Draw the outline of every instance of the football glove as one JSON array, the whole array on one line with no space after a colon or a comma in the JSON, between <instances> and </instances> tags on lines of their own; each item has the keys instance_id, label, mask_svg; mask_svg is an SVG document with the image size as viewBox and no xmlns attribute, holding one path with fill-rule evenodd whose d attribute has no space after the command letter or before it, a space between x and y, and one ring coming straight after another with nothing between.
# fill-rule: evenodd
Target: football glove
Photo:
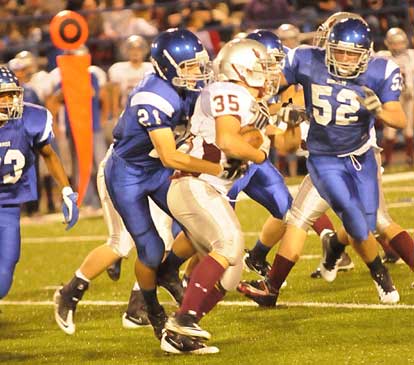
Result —
<instances>
[{"instance_id":1,"label":"football glove","mask_svg":"<svg viewBox=\"0 0 414 365\"><path fill-rule=\"evenodd\" d=\"M266 103L262 101L261 101L257 103L258 109L254 117L254 124L255 128L261 129L265 127L270 123L271 123L270 115L268 107Z\"/></svg>"},{"instance_id":2,"label":"football glove","mask_svg":"<svg viewBox=\"0 0 414 365\"><path fill-rule=\"evenodd\" d=\"M221 163L223 170L219 176L218 177L230 180L235 180L242 176L246 171L248 167L248 164L244 161L238 159L232 158L228 158L226 161Z\"/></svg>"},{"instance_id":3,"label":"football glove","mask_svg":"<svg viewBox=\"0 0 414 365\"><path fill-rule=\"evenodd\" d=\"M79 210L77 206L78 193L73 192L72 187L67 186L62 189L62 195L63 201L62 208L62 212L64 216L64 221L67 225L65 230L68 230L74 226L78 220L79 216Z\"/></svg>"},{"instance_id":4,"label":"football glove","mask_svg":"<svg viewBox=\"0 0 414 365\"><path fill-rule=\"evenodd\" d=\"M293 105L292 103L284 103L278 113L278 123L284 122L291 128L298 126L299 124L308 119L305 108Z\"/></svg>"},{"instance_id":5,"label":"football glove","mask_svg":"<svg viewBox=\"0 0 414 365\"><path fill-rule=\"evenodd\" d=\"M365 86L361 86L364 93L364 97L357 95L357 99L363 107L364 107L370 112L376 115L381 112L382 108L382 104L380 100L373 90Z\"/></svg>"}]
</instances>

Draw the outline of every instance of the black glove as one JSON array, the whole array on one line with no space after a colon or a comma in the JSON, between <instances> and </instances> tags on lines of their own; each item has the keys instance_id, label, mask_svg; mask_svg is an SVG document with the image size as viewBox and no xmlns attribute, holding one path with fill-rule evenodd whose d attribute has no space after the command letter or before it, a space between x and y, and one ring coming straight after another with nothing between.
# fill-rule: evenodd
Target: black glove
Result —
<instances>
[{"instance_id":1,"label":"black glove","mask_svg":"<svg viewBox=\"0 0 414 365\"><path fill-rule=\"evenodd\" d=\"M218 177L230 180L234 180L242 176L246 171L248 167L248 164L244 161L238 159L232 158L230 158L221 164L223 168L223 172Z\"/></svg>"},{"instance_id":2,"label":"black glove","mask_svg":"<svg viewBox=\"0 0 414 365\"><path fill-rule=\"evenodd\" d=\"M295 127L297 126L304 121L309 119L308 118L306 113L306 109L302 107L296 106L290 103L286 103L288 104L283 104L281 109L279 110L278 115L278 122L285 122L288 126L289 127Z\"/></svg>"}]
</instances>

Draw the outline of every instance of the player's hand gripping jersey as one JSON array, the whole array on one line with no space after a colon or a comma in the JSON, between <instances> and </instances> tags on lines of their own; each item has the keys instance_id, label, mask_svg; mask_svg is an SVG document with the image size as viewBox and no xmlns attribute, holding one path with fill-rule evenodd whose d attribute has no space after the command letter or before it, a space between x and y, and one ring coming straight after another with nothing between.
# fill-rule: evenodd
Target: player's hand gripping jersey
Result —
<instances>
[{"instance_id":1,"label":"player's hand gripping jersey","mask_svg":"<svg viewBox=\"0 0 414 365\"><path fill-rule=\"evenodd\" d=\"M163 167L161 161L157 158L151 157L150 154L154 147L150 139L148 132L160 128L169 128L174 129L179 123L188 118L192 111L192 106L198 93L189 91L181 91L180 95L174 87L169 83L155 74L149 74L130 94L128 98L126 107L121 116L113 132L114 140L114 153L129 163L138 167L155 168Z\"/></svg>"},{"instance_id":2,"label":"player's hand gripping jersey","mask_svg":"<svg viewBox=\"0 0 414 365\"><path fill-rule=\"evenodd\" d=\"M369 146L369 132L374 122L374 117L359 102L357 96L365 97L362 85L367 87L374 91L382 103L399 100L401 88L401 75L398 67L393 61L373 56L369 61L367 71L354 79L344 79L335 77L329 74L325 62L325 50L314 47L303 46L292 50L287 56L283 72L288 84L301 84L304 90L307 112L310 117L310 127L307 142L307 147L310 153L329 155L346 155L361 148L367 150Z\"/></svg>"},{"instance_id":3,"label":"player's hand gripping jersey","mask_svg":"<svg viewBox=\"0 0 414 365\"><path fill-rule=\"evenodd\" d=\"M43 107L28 103L24 103L22 118L10 120L0 128L0 200L2 205L15 204L20 204L28 201L37 200L37 181L35 167L35 155L37 150L50 143L53 137L52 128L52 117L49 111Z\"/></svg>"},{"instance_id":4,"label":"player's hand gripping jersey","mask_svg":"<svg viewBox=\"0 0 414 365\"><path fill-rule=\"evenodd\" d=\"M204 88L197 100L194 113L191 120L191 134L195 136L192 142L192 148L189 153L193 156L217 163L226 161L226 155L215 145L216 137L215 118L226 115L233 115L239 118L241 128L254 124L258 107L257 103L246 88L230 82L216 82ZM198 177L212 184L221 193L226 194L232 183L232 181L219 178L211 175L202 174Z\"/></svg>"}]
</instances>

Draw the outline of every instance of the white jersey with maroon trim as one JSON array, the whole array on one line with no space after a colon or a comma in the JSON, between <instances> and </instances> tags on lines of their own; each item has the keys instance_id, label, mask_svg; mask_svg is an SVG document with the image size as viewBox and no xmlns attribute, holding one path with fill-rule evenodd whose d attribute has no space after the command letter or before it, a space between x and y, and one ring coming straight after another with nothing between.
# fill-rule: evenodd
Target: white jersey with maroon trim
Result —
<instances>
[{"instance_id":1,"label":"white jersey with maroon trim","mask_svg":"<svg viewBox=\"0 0 414 365\"><path fill-rule=\"evenodd\" d=\"M239 118L241 127L243 127L253 123L257 109L257 103L245 87L229 82L215 82L204 88L197 100L194 113L191 119L191 134L195 136L192 142L193 146L189 153L195 157L217 163L225 161L226 157L222 151L216 145L216 139L215 118L220 116L229 115L233 115ZM208 182L221 193L226 194L233 182L223 179L207 174L202 174L198 177Z\"/></svg>"},{"instance_id":2,"label":"white jersey with maroon trim","mask_svg":"<svg viewBox=\"0 0 414 365\"><path fill-rule=\"evenodd\" d=\"M121 104L124 108L129 92L148 74L154 71L152 64L149 62L144 62L137 68L132 65L128 60L124 62L118 62L113 64L108 70L109 80L114 83L118 83L120 85L121 99Z\"/></svg>"}]
</instances>

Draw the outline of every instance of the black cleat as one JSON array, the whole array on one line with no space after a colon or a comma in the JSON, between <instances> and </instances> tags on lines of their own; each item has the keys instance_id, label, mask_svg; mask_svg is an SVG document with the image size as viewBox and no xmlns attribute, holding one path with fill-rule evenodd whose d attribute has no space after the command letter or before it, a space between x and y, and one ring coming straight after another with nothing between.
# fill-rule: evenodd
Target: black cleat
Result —
<instances>
[{"instance_id":1,"label":"black cleat","mask_svg":"<svg viewBox=\"0 0 414 365\"><path fill-rule=\"evenodd\" d=\"M120 258L107 268L107 273L110 279L114 281L118 281L120 277L121 273L121 270L122 258Z\"/></svg>"},{"instance_id":2,"label":"black cleat","mask_svg":"<svg viewBox=\"0 0 414 365\"><path fill-rule=\"evenodd\" d=\"M196 317L190 314L175 314L174 316L170 316L167 321L165 325L166 330L186 336L200 338L208 341L211 337L210 333L204 330L198 325Z\"/></svg>"},{"instance_id":3,"label":"black cleat","mask_svg":"<svg viewBox=\"0 0 414 365\"><path fill-rule=\"evenodd\" d=\"M326 281L331 282L335 280L337 275L338 269L339 269L338 265L341 259L342 252L337 252L332 249L331 244L332 239L336 238L336 232L330 232L332 233L325 234L322 239L323 253L323 257L321 262L319 266L321 275Z\"/></svg>"},{"instance_id":4,"label":"black cleat","mask_svg":"<svg viewBox=\"0 0 414 365\"><path fill-rule=\"evenodd\" d=\"M153 327L155 336L160 340L161 340L163 330L166 322L168 318L163 307L160 306L160 309L158 313L148 313L148 319L152 326Z\"/></svg>"},{"instance_id":5,"label":"black cleat","mask_svg":"<svg viewBox=\"0 0 414 365\"><path fill-rule=\"evenodd\" d=\"M260 260L254 257L250 251L246 249L245 251L246 253L243 258L244 266L247 271L251 271L256 273L262 277L263 278L265 278L271 268L271 265L265 260Z\"/></svg>"},{"instance_id":6,"label":"black cleat","mask_svg":"<svg viewBox=\"0 0 414 365\"><path fill-rule=\"evenodd\" d=\"M173 272L166 272L161 276L157 276L157 284L167 290L167 291L175 301L179 305L181 305L183 298L184 294L184 290L182 284L180 277L179 279L178 270Z\"/></svg>"},{"instance_id":7,"label":"black cleat","mask_svg":"<svg viewBox=\"0 0 414 365\"><path fill-rule=\"evenodd\" d=\"M129 300L128 307L126 311L122 317L122 323L124 328L129 329L134 329L142 327L149 326L150 324L148 317L145 302L141 290L132 290Z\"/></svg>"},{"instance_id":8,"label":"black cleat","mask_svg":"<svg viewBox=\"0 0 414 365\"><path fill-rule=\"evenodd\" d=\"M263 307L275 307L278 296L278 292L272 291L270 286L266 280L257 280L255 281L243 281L238 284L237 290L242 293L247 297L251 299L258 304Z\"/></svg>"},{"instance_id":9,"label":"black cleat","mask_svg":"<svg viewBox=\"0 0 414 365\"><path fill-rule=\"evenodd\" d=\"M379 271L375 272L375 273L371 271L371 276L377 289L380 301L385 304L393 304L398 303L400 298L398 292L393 283L390 275L386 267L382 267Z\"/></svg>"},{"instance_id":10,"label":"black cleat","mask_svg":"<svg viewBox=\"0 0 414 365\"><path fill-rule=\"evenodd\" d=\"M218 353L219 349L214 346L208 346L202 342L198 339L187 336L182 335L170 331L164 330L162 335L161 344L161 349L167 353L180 354L194 354L201 355Z\"/></svg>"},{"instance_id":11,"label":"black cleat","mask_svg":"<svg viewBox=\"0 0 414 365\"><path fill-rule=\"evenodd\" d=\"M341 256L340 260L338 263L338 271L345 272L352 270L355 266L350 257L345 251ZM315 279L316 278L322 278L320 266L315 271L311 273L310 277Z\"/></svg>"},{"instance_id":12,"label":"black cleat","mask_svg":"<svg viewBox=\"0 0 414 365\"><path fill-rule=\"evenodd\" d=\"M399 262L400 258L398 255L395 255L391 253L386 253L382 258L382 263L385 264L395 264Z\"/></svg>"},{"instance_id":13,"label":"black cleat","mask_svg":"<svg viewBox=\"0 0 414 365\"><path fill-rule=\"evenodd\" d=\"M59 327L67 334L71 335L75 333L76 327L74 321L74 316L76 309L77 301L70 297L64 295L61 290L63 287L56 289L53 297L55 308L54 307L55 320Z\"/></svg>"},{"instance_id":14,"label":"black cleat","mask_svg":"<svg viewBox=\"0 0 414 365\"><path fill-rule=\"evenodd\" d=\"M319 267L317 267L317 269L313 272L311 273L310 277L315 279L317 278L321 278L322 276L321 277L321 272Z\"/></svg>"}]
</instances>

